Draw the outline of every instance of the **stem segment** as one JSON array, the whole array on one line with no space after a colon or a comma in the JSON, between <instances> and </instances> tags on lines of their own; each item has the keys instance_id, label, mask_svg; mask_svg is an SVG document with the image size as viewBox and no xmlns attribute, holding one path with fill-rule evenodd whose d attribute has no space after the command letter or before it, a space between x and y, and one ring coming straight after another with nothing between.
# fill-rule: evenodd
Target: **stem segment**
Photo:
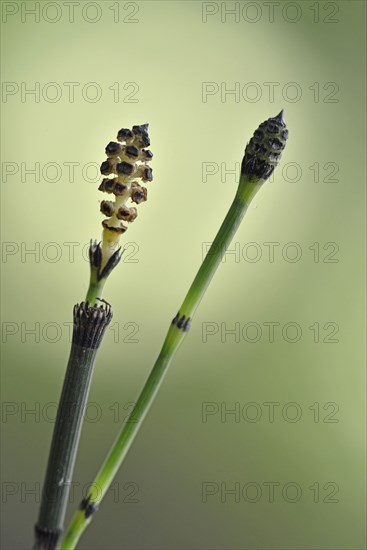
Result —
<instances>
[{"instance_id":1,"label":"stem segment","mask_svg":"<svg viewBox=\"0 0 367 550\"><path fill-rule=\"evenodd\" d=\"M130 415L112 447L93 484L87 498L83 500L79 509L74 515L61 546L61 550L73 550L107 491L114 477L126 456L143 421L161 385L170 364L177 350L189 328L191 319L205 292L249 205L262 184L263 180L250 181L242 174L235 198L180 308L169 329L161 351Z\"/></svg>"},{"instance_id":2,"label":"stem segment","mask_svg":"<svg viewBox=\"0 0 367 550\"><path fill-rule=\"evenodd\" d=\"M86 302L92 307L96 305L98 297L100 299L102 295L103 288L106 281L107 280L103 279L98 281L90 281L86 297Z\"/></svg>"},{"instance_id":3,"label":"stem segment","mask_svg":"<svg viewBox=\"0 0 367 550\"><path fill-rule=\"evenodd\" d=\"M87 303L83 302L74 307L74 321L72 345L55 424L44 485L38 521L35 527L35 550L51 550L57 547L63 529L63 525L76 454L81 432L83 417L88 396L96 355L104 333L112 317L111 308L107 305L90 307Z\"/></svg>"}]
</instances>

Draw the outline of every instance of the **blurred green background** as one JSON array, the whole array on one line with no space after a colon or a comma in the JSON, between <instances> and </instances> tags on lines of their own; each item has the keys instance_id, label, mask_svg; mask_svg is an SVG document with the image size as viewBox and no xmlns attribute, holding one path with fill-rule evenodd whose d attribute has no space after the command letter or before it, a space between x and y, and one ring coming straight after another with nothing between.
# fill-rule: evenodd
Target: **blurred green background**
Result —
<instances>
[{"instance_id":1,"label":"blurred green background","mask_svg":"<svg viewBox=\"0 0 367 550\"><path fill-rule=\"evenodd\" d=\"M101 234L97 166L104 158L104 148L120 127L150 122L155 181L149 185L149 201L139 206L139 216L126 235L127 250L122 264L111 277L104 296L114 307L114 324L107 333L97 363L76 469L68 518L78 504L150 370L166 332L200 264L206 244L213 239L234 195L238 170L244 147L259 123L283 109L291 135L280 166L256 198L202 304L151 411L113 487L81 541L80 549L214 549L365 549L365 379L364 375L365 299L364 201L365 107L364 2L97 2L2 2L2 394L2 548L30 549L53 424L52 420L67 361L72 305L84 299L88 281L88 265L81 251L91 238Z\"/></svg>"}]
</instances>

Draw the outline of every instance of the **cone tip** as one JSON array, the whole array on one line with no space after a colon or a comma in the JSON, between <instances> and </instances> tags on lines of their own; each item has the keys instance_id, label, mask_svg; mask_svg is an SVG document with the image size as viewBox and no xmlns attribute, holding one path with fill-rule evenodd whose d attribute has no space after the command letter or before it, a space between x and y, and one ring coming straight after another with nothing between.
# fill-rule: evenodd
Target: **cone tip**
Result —
<instances>
[{"instance_id":1,"label":"cone tip","mask_svg":"<svg viewBox=\"0 0 367 550\"><path fill-rule=\"evenodd\" d=\"M283 116L284 110L282 109L279 114L275 117L275 120L278 120L280 122L284 122Z\"/></svg>"}]
</instances>

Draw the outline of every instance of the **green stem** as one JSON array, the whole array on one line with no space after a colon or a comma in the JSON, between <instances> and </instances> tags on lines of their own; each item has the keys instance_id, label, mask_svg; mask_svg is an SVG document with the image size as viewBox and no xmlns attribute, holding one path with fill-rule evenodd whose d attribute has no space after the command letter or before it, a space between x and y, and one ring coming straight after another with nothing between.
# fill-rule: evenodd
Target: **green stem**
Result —
<instances>
[{"instance_id":1,"label":"green stem","mask_svg":"<svg viewBox=\"0 0 367 550\"><path fill-rule=\"evenodd\" d=\"M93 243L91 240L89 252L90 268L90 279L86 297L86 301L90 306L94 306L97 301L97 297L101 299L104 286L108 276L100 278L100 264L102 260L100 245L95 242Z\"/></svg>"},{"instance_id":2,"label":"green stem","mask_svg":"<svg viewBox=\"0 0 367 550\"><path fill-rule=\"evenodd\" d=\"M86 301L90 306L94 306L97 302L97 298L101 298L104 285L106 281L106 279L96 280L92 280L92 276L90 282L88 289L86 297Z\"/></svg>"},{"instance_id":3,"label":"green stem","mask_svg":"<svg viewBox=\"0 0 367 550\"><path fill-rule=\"evenodd\" d=\"M223 257L247 210L247 209L253 198L262 185L262 181L249 182L242 175L239 185L238 190L230 208L209 250L190 288L180 309L186 316L192 316L200 303L203 296Z\"/></svg>"},{"instance_id":4,"label":"green stem","mask_svg":"<svg viewBox=\"0 0 367 550\"><path fill-rule=\"evenodd\" d=\"M121 257L119 249L110 256L102 273L100 271L102 260L100 244L91 241L89 250L90 268L90 280L85 302L74 307L73 341L59 405L48 462L38 521L35 527L35 550L54 550L57 546L61 536L74 465L83 423L83 415L89 392L96 355L105 331L112 317L111 307L107 304L97 306L97 299L101 299L103 288L110 273L119 262Z\"/></svg>"},{"instance_id":5,"label":"green stem","mask_svg":"<svg viewBox=\"0 0 367 550\"><path fill-rule=\"evenodd\" d=\"M112 317L110 306L90 307L84 303L74 306L74 316L73 337L70 354L55 424L47 468L38 520L35 530L35 550L52 550L57 547L63 529L63 525L76 454L81 432L83 417L87 401L96 355L104 333Z\"/></svg>"},{"instance_id":6,"label":"green stem","mask_svg":"<svg viewBox=\"0 0 367 550\"><path fill-rule=\"evenodd\" d=\"M129 450L140 427L160 387L172 360L188 329L190 321L206 290L248 207L263 181L249 181L242 175L235 198L200 268L191 286L177 315L170 326L161 351L133 409L111 449L96 478L91 488L88 498L83 501L80 508L74 515L61 545L61 550L73 550L85 529L90 522L95 511L102 500Z\"/></svg>"}]
</instances>

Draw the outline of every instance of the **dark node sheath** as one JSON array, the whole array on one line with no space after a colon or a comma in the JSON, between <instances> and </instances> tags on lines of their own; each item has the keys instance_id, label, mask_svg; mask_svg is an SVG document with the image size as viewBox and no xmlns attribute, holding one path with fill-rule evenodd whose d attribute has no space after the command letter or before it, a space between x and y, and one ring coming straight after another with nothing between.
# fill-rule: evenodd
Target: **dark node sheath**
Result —
<instances>
[{"instance_id":1,"label":"dark node sheath","mask_svg":"<svg viewBox=\"0 0 367 550\"><path fill-rule=\"evenodd\" d=\"M60 541L62 532L61 529L55 529L55 530L44 528L38 525L35 525L35 542L33 550L51 550L56 549Z\"/></svg>"},{"instance_id":2,"label":"dark node sheath","mask_svg":"<svg viewBox=\"0 0 367 550\"><path fill-rule=\"evenodd\" d=\"M176 325L178 329L183 331L184 332L188 332L189 329L191 324L191 320L189 316L187 319L185 315L180 316L180 312L178 312L172 321L171 325Z\"/></svg>"},{"instance_id":3,"label":"dark node sheath","mask_svg":"<svg viewBox=\"0 0 367 550\"><path fill-rule=\"evenodd\" d=\"M98 509L98 508L94 503L90 502L90 496L86 497L88 498L83 498L83 499L80 504L79 509L84 512L85 518L87 519L93 515Z\"/></svg>"}]
</instances>

